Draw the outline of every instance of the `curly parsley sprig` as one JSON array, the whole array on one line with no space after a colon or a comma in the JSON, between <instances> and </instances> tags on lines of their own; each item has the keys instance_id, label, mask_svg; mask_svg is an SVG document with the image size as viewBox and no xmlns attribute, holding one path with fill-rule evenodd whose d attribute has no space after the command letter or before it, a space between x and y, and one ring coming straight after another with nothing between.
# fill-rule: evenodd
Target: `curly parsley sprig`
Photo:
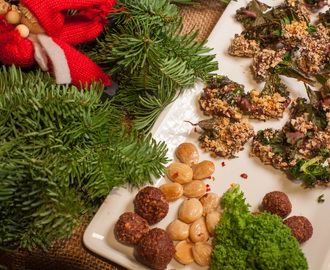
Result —
<instances>
[{"instance_id":1,"label":"curly parsley sprig","mask_svg":"<svg viewBox=\"0 0 330 270\"><path fill-rule=\"evenodd\" d=\"M282 223L282 219L278 215L273 215L267 212L254 214L249 211L250 205L245 202L244 193L240 191L240 187L238 184L226 191L224 194L221 204L224 208L223 214L219 224L215 230L216 236L214 240L214 250L212 255L210 268L211 270L222 269L297 269L308 269L307 261L303 253L299 247L299 243L291 234L290 228Z\"/></svg>"}]
</instances>

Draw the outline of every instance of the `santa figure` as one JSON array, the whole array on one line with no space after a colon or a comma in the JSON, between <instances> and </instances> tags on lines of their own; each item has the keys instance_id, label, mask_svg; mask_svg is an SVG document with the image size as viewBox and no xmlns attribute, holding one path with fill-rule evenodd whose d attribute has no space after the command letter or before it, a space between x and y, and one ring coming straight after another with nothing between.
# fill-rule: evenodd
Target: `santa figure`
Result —
<instances>
[{"instance_id":1,"label":"santa figure","mask_svg":"<svg viewBox=\"0 0 330 270\"><path fill-rule=\"evenodd\" d=\"M103 30L103 28L108 22L106 18L112 10L116 0L21 0L18 6L10 5L3 0L0 0L0 60L3 64L10 65L14 64L18 67L28 67L37 62L44 71L48 71L54 75L57 84L71 84L76 86L89 84L93 81L101 81L106 86L111 84L110 77L103 72L99 66L94 63L86 56L76 50L73 46L85 42L95 39ZM78 12L74 15L68 15L68 10L74 10Z\"/></svg>"}]
</instances>

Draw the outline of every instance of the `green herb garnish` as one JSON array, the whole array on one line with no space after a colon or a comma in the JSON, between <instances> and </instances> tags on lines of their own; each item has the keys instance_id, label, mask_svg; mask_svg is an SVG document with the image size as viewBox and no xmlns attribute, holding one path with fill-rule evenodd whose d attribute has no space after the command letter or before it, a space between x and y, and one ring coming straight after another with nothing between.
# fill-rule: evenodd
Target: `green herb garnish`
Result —
<instances>
[{"instance_id":1,"label":"green herb garnish","mask_svg":"<svg viewBox=\"0 0 330 270\"><path fill-rule=\"evenodd\" d=\"M242 269L265 269L270 270L274 269L278 270L285 269L308 269L308 263L303 253L300 248L297 240L291 234L290 228L282 223L282 219L278 215L273 215L267 212L254 214L249 211L250 205L245 202L244 193L240 191L240 186L236 185L225 193L221 204L225 209L219 224L215 230L216 236L214 240L214 249L211 260L210 270L227 269L239 270Z\"/></svg>"}]
</instances>

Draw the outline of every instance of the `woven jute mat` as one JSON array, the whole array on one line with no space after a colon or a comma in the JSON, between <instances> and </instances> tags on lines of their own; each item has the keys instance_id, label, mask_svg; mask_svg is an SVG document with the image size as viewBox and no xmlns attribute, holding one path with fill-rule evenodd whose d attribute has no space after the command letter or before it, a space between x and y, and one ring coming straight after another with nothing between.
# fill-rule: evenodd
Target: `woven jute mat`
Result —
<instances>
[{"instance_id":1,"label":"woven jute mat","mask_svg":"<svg viewBox=\"0 0 330 270\"><path fill-rule=\"evenodd\" d=\"M199 33L196 38L196 40L200 40L207 39L216 24L221 16L227 5L217 0L200 0L195 2L199 3L199 5L179 5L180 9L180 14L183 18L184 28L184 33L188 33L192 29L196 30L199 29Z\"/></svg>"},{"instance_id":2,"label":"woven jute mat","mask_svg":"<svg viewBox=\"0 0 330 270\"><path fill-rule=\"evenodd\" d=\"M47 252L37 248L31 251L21 251L14 253L9 253L0 251L0 265L6 266L8 270L86 270L93 269L98 270L105 269L120 270L126 269L93 253L86 248L83 243L83 235L89 223L87 216L84 223L81 223L78 229L72 233L71 237L57 241L49 248ZM226 7L226 4L222 3L217 0L199 0L200 5L180 5L180 14L183 18L184 28L183 33L187 33L192 29L196 30L199 29L199 33L196 39L199 40L207 39L212 30Z\"/></svg>"}]
</instances>

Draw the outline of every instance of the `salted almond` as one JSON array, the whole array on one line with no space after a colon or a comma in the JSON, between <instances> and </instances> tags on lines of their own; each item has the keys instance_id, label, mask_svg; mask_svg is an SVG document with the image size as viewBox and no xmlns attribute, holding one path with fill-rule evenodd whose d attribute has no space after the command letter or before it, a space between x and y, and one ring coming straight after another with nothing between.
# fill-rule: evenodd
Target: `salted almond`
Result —
<instances>
[{"instance_id":1,"label":"salted almond","mask_svg":"<svg viewBox=\"0 0 330 270\"><path fill-rule=\"evenodd\" d=\"M184 222L189 223L191 223L197 220L202 216L203 212L203 207L201 203L198 199L194 198L186 198L181 204L179 208L179 219Z\"/></svg>"},{"instance_id":2,"label":"salted almond","mask_svg":"<svg viewBox=\"0 0 330 270\"><path fill-rule=\"evenodd\" d=\"M166 183L160 186L159 188L164 194L169 201L174 201L180 198L183 194L183 187L181 184L174 182L170 182L172 183Z\"/></svg>"},{"instance_id":3,"label":"salted almond","mask_svg":"<svg viewBox=\"0 0 330 270\"><path fill-rule=\"evenodd\" d=\"M209 233L207 229L205 219L203 218L201 218L192 223L192 224L190 227L189 232L190 240L191 238L192 242L203 242L207 241L209 237Z\"/></svg>"},{"instance_id":4,"label":"salted almond","mask_svg":"<svg viewBox=\"0 0 330 270\"><path fill-rule=\"evenodd\" d=\"M206 216L207 214L216 210L220 204L220 198L216 193L212 192L209 192L207 193L199 199L203 206L203 216ZM198 180L193 180L196 181Z\"/></svg>"},{"instance_id":5,"label":"salted almond","mask_svg":"<svg viewBox=\"0 0 330 270\"><path fill-rule=\"evenodd\" d=\"M207 214L205 219L206 221L206 226L209 233L214 236L216 235L214 231L216 226L219 225L220 220L222 215L221 213L217 211L214 211Z\"/></svg>"},{"instance_id":6,"label":"salted almond","mask_svg":"<svg viewBox=\"0 0 330 270\"><path fill-rule=\"evenodd\" d=\"M206 186L204 182L200 180L193 180L183 186L183 195L184 195L189 198L195 198L200 197L205 194L206 190Z\"/></svg>"},{"instance_id":7,"label":"salted almond","mask_svg":"<svg viewBox=\"0 0 330 270\"><path fill-rule=\"evenodd\" d=\"M193 169L193 179L197 180L201 180L209 177L214 173L215 169L214 163L212 161L204 160L196 165Z\"/></svg>"},{"instance_id":8,"label":"salted almond","mask_svg":"<svg viewBox=\"0 0 330 270\"><path fill-rule=\"evenodd\" d=\"M185 143L180 144L177 148L175 153L180 162L188 165L191 167L196 166L194 165L198 164L199 158L199 154L197 148L194 144L185 142Z\"/></svg>"},{"instance_id":9,"label":"salted almond","mask_svg":"<svg viewBox=\"0 0 330 270\"><path fill-rule=\"evenodd\" d=\"M186 164L177 162L173 162L175 163L171 163L167 168L167 174L170 180L171 180L180 184L184 184L189 182L192 180L193 172L192 168Z\"/></svg>"},{"instance_id":10,"label":"salted almond","mask_svg":"<svg viewBox=\"0 0 330 270\"><path fill-rule=\"evenodd\" d=\"M176 240L180 241L185 240L189 237L189 228L190 228L188 224L178 219L174 220L168 225L166 232L167 231L170 236L172 240L176 241Z\"/></svg>"},{"instance_id":11,"label":"salted almond","mask_svg":"<svg viewBox=\"0 0 330 270\"><path fill-rule=\"evenodd\" d=\"M209 244L205 242L198 242L196 243L195 243L192 249L193 255L196 263L202 266L206 266L210 265L210 262L213 250L213 247Z\"/></svg>"},{"instance_id":12,"label":"salted almond","mask_svg":"<svg viewBox=\"0 0 330 270\"><path fill-rule=\"evenodd\" d=\"M192 248L194 244L192 242L185 240L183 240L178 243L175 248L176 248L176 252L174 255L175 258L181 263L186 265L194 262L194 256L193 258Z\"/></svg>"}]
</instances>

